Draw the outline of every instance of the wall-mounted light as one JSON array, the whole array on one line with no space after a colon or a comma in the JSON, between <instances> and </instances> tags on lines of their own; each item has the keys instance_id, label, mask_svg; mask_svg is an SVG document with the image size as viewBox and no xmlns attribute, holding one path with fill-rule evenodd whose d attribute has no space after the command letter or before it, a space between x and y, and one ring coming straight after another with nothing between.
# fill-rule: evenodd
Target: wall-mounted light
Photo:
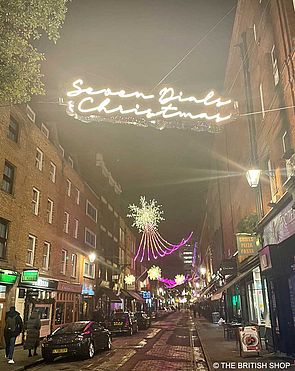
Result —
<instances>
[{"instance_id":1,"label":"wall-mounted light","mask_svg":"<svg viewBox=\"0 0 295 371\"><path fill-rule=\"evenodd\" d=\"M90 262L93 263L94 262L96 258L96 254L95 253L91 253L91 255L90 253L88 257Z\"/></svg>"},{"instance_id":2,"label":"wall-mounted light","mask_svg":"<svg viewBox=\"0 0 295 371\"><path fill-rule=\"evenodd\" d=\"M258 186L260 178L261 172L261 170L257 169L251 169L246 172L246 176L248 183L249 184L251 188L256 188Z\"/></svg>"}]
</instances>

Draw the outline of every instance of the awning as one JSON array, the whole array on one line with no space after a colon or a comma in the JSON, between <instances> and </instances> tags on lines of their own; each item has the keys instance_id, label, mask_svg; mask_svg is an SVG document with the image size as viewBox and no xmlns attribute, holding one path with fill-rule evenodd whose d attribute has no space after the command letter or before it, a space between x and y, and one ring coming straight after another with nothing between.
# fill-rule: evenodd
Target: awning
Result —
<instances>
[{"instance_id":1,"label":"awning","mask_svg":"<svg viewBox=\"0 0 295 371\"><path fill-rule=\"evenodd\" d=\"M217 291L214 293L212 297L217 295L220 294L221 294L221 297L223 292L224 292L232 286L237 283L248 275L252 272L254 268L252 266L250 269L240 274L234 278L229 282L227 283ZM211 300L218 300L216 299L212 299L211 297Z\"/></svg>"},{"instance_id":2,"label":"awning","mask_svg":"<svg viewBox=\"0 0 295 371\"><path fill-rule=\"evenodd\" d=\"M109 297L110 301L112 302L121 303L121 299L117 296L113 290L105 287L99 287L98 290L98 294L104 294Z\"/></svg>"},{"instance_id":3,"label":"awning","mask_svg":"<svg viewBox=\"0 0 295 371\"><path fill-rule=\"evenodd\" d=\"M222 298L223 292L222 290L222 292L218 292L213 294L211 298L211 302L212 301L220 300Z\"/></svg>"},{"instance_id":4,"label":"awning","mask_svg":"<svg viewBox=\"0 0 295 371\"><path fill-rule=\"evenodd\" d=\"M120 296L124 297L125 298L130 299L132 300L133 298L129 293L127 290L121 289L120 292Z\"/></svg>"},{"instance_id":5,"label":"awning","mask_svg":"<svg viewBox=\"0 0 295 371\"><path fill-rule=\"evenodd\" d=\"M144 303L145 301L137 292L129 290L123 290L122 288L121 292L125 297L130 299L133 300L133 299L139 302Z\"/></svg>"}]
</instances>

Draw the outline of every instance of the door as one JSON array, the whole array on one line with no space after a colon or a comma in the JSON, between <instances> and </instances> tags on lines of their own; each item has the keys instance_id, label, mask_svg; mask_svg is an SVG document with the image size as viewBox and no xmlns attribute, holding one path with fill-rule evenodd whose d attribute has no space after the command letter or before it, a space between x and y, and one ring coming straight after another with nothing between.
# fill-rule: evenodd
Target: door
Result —
<instances>
[{"instance_id":1,"label":"door","mask_svg":"<svg viewBox=\"0 0 295 371\"><path fill-rule=\"evenodd\" d=\"M40 336L42 338L50 334L51 333L52 313L52 304L44 304L40 303L35 305L35 309L38 311L40 318L41 323Z\"/></svg>"}]
</instances>

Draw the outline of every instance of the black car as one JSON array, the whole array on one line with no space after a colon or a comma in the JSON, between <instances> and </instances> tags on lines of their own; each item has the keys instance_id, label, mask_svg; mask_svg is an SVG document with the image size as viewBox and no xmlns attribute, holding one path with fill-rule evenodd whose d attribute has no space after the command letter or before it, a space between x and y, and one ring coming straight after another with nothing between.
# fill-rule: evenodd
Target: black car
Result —
<instances>
[{"instance_id":1,"label":"black car","mask_svg":"<svg viewBox=\"0 0 295 371\"><path fill-rule=\"evenodd\" d=\"M138 332L138 326L137 321L133 314L128 312L117 312L113 313L110 319L108 329L109 327L110 332L115 334L118 333L126 333L131 336L134 333Z\"/></svg>"},{"instance_id":2,"label":"black car","mask_svg":"<svg viewBox=\"0 0 295 371\"><path fill-rule=\"evenodd\" d=\"M140 330L147 329L150 327L151 323L151 317L149 316L144 312L135 312L134 315L137 320L138 326L138 327Z\"/></svg>"},{"instance_id":3,"label":"black car","mask_svg":"<svg viewBox=\"0 0 295 371\"><path fill-rule=\"evenodd\" d=\"M47 361L52 361L55 357L71 355L80 355L92 358L97 350L102 349L111 349L112 339L110 331L106 329L101 325L93 321L79 321L72 323L66 324L58 328L44 339L42 343L42 357Z\"/></svg>"}]
</instances>

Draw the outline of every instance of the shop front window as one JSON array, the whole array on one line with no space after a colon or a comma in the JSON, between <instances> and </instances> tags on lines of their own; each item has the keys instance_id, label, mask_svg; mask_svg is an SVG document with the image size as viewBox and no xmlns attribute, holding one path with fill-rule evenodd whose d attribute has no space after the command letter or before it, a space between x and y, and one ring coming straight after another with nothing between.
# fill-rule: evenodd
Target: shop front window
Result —
<instances>
[{"instance_id":1,"label":"shop front window","mask_svg":"<svg viewBox=\"0 0 295 371\"><path fill-rule=\"evenodd\" d=\"M68 323L73 322L73 311L74 313L73 307L73 303L66 303L66 308L65 319L65 323Z\"/></svg>"},{"instance_id":2,"label":"shop front window","mask_svg":"<svg viewBox=\"0 0 295 371\"><path fill-rule=\"evenodd\" d=\"M56 305L55 318L55 324L57 325L59 325L65 322L63 320L64 316L65 304L63 303L59 303L59 301Z\"/></svg>"}]
</instances>

